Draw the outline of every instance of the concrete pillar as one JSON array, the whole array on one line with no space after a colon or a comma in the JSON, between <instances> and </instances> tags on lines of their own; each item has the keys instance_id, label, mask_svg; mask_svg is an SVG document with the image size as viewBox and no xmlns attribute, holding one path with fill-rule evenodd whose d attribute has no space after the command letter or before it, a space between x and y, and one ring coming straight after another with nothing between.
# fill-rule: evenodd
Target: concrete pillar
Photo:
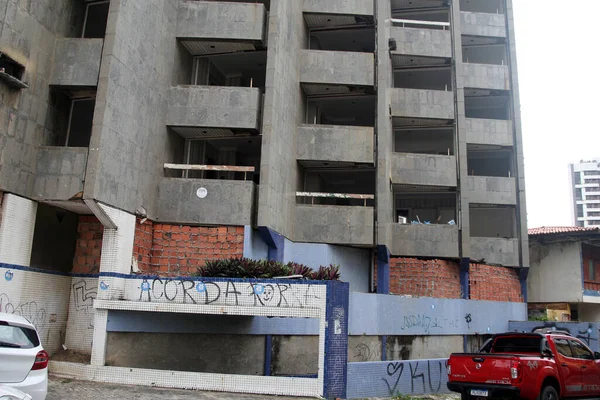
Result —
<instances>
[{"instance_id":1,"label":"concrete pillar","mask_svg":"<svg viewBox=\"0 0 600 400\"><path fill-rule=\"evenodd\" d=\"M462 76L463 64L461 29L460 1L453 1L451 7L451 22L453 57L453 77L455 101L455 151L457 162L457 202L459 230L460 234L459 253L461 257L470 257L470 222L468 192L467 193L466 182L468 178L466 126L465 107L465 87Z\"/></svg>"},{"instance_id":2,"label":"concrete pillar","mask_svg":"<svg viewBox=\"0 0 600 400\"><path fill-rule=\"evenodd\" d=\"M324 397L328 399L346 398L347 374L348 346L348 325L349 303L349 284L337 281L329 281L327 285L326 318L325 341L324 378Z\"/></svg>"},{"instance_id":3,"label":"concrete pillar","mask_svg":"<svg viewBox=\"0 0 600 400\"><path fill-rule=\"evenodd\" d=\"M6 264L9 266L14 266L29 267L31 255L34 231L37 209L37 203L28 199L11 194L3 194L0 228L0 264Z\"/></svg>"}]
</instances>

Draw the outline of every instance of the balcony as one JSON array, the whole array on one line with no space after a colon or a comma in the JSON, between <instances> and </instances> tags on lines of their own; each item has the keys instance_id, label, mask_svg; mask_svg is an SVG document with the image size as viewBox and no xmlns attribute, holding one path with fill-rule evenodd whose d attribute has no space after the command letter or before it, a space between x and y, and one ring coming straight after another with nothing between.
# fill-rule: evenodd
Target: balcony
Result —
<instances>
[{"instance_id":1,"label":"balcony","mask_svg":"<svg viewBox=\"0 0 600 400\"><path fill-rule=\"evenodd\" d=\"M466 64L462 64L463 70L462 76L465 87L481 89L502 90L510 90L510 83L509 70L508 66L464 63Z\"/></svg>"},{"instance_id":2,"label":"balcony","mask_svg":"<svg viewBox=\"0 0 600 400\"><path fill-rule=\"evenodd\" d=\"M54 56L50 85L75 87L74 86L92 87L97 86L100 68L104 39L99 39L65 38L55 39Z\"/></svg>"},{"instance_id":3,"label":"balcony","mask_svg":"<svg viewBox=\"0 0 600 400\"><path fill-rule=\"evenodd\" d=\"M516 205L517 200L516 193L516 185L515 178L501 177L468 176L466 180L466 190L468 194L469 203L508 205Z\"/></svg>"},{"instance_id":4,"label":"balcony","mask_svg":"<svg viewBox=\"0 0 600 400\"><path fill-rule=\"evenodd\" d=\"M422 119L449 120L454 120L454 97L453 93L449 91L396 88L390 88L391 106L391 112L393 117L398 117Z\"/></svg>"},{"instance_id":5,"label":"balcony","mask_svg":"<svg viewBox=\"0 0 600 400\"><path fill-rule=\"evenodd\" d=\"M391 37L396 43L396 49L391 52L392 57L394 60L400 56L409 56L448 59L452 58L451 34L450 30L436 29L429 29L426 27L413 27L416 21L406 20L393 20L393 22L402 21L403 26L395 26L391 28ZM445 22L444 25L450 25Z\"/></svg>"},{"instance_id":6,"label":"balcony","mask_svg":"<svg viewBox=\"0 0 600 400\"><path fill-rule=\"evenodd\" d=\"M461 29L463 35L495 37L506 37L506 23L504 14L481 13L461 11Z\"/></svg>"},{"instance_id":7,"label":"balcony","mask_svg":"<svg viewBox=\"0 0 600 400\"><path fill-rule=\"evenodd\" d=\"M320 125L302 125L298 128L297 141L297 160L303 160L363 163L374 164L374 129L370 127L348 126Z\"/></svg>"},{"instance_id":8,"label":"balcony","mask_svg":"<svg viewBox=\"0 0 600 400\"><path fill-rule=\"evenodd\" d=\"M171 127L177 132L185 136L187 131L199 127L249 130L258 132L260 127L262 95L258 88L240 87L204 86L181 85L172 87L169 94L169 106L167 116L167 126Z\"/></svg>"},{"instance_id":9,"label":"balcony","mask_svg":"<svg viewBox=\"0 0 600 400\"><path fill-rule=\"evenodd\" d=\"M392 158L392 174L391 178L393 184L408 185L451 187L457 187L456 159L455 156L432 155L428 154L398 153L393 153Z\"/></svg>"},{"instance_id":10,"label":"balcony","mask_svg":"<svg viewBox=\"0 0 600 400\"><path fill-rule=\"evenodd\" d=\"M367 53L344 51L301 50L300 81L304 83L361 86L374 86L374 57L372 53Z\"/></svg>"},{"instance_id":11,"label":"balcony","mask_svg":"<svg viewBox=\"0 0 600 400\"><path fill-rule=\"evenodd\" d=\"M254 50L262 46L265 38L266 14L264 3L243 3L204 1L180 1L179 6L176 36L192 55L202 55Z\"/></svg>"},{"instance_id":12,"label":"balcony","mask_svg":"<svg viewBox=\"0 0 600 400\"><path fill-rule=\"evenodd\" d=\"M458 229L457 225L431 224L390 224L392 242L390 248L390 252L394 255L398 256L429 257L441 257L456 258L459 256Z\"/></svg>"},{"instance_id":13,"label":"balcony","mask_svg":"<svg viewBox=\"0 0 600 400\"><path fill-rule=\"evenodd\" d=\"M88 152L89 149L84 147L38 147L36 170L37 168L36 178L34 184L34 197L39 200L66 201L83 191Z\"/></svg>"},{"instance_id":14,"label":"balcony","mask_svg":"<svg viewBox=\"0 0 600 400\"><path fill-rule=\"evenodd\" d=\"M467 143L474 144L483 144L503 146L513 146L513 135L512 120L506 120L480 119L474 118L467 118L465 127L466 131Z\"/></svg>"},{"instance_id":15,"label":"balcony","mask_svg":"<svg viewBox=\"0 0 600 400\"><path fill-rule=\"evenodd\" d=\"M312 193L298 192L296 197L324 197L363 201L363 206L312 205L297 204L295 212L294 241L302 242L372 246L374 242L374 207L366 206L367 200L373 200L374 195L356 195L329 193Z\"/></svg>"},{"instance_id":16,"label":"balcony","mask_svg":"<svg viewBox=\"0 0 600 400\"><path fill-rule=\"evenodd\" d=\"M303 13L326 14L330 14L360 16L362 15L367 16L373 16L374 12L374 7L373 2L361 0L303 0Z\"/></svg>"},{"instance_id":17,"label":"balcony","mask_svg":"<svg viewBox=\"0 0 600 400\"><path fill-rule=\"evenodd\" d=\"M158 207L159 213L157 220L164 222L187 224L242 225L251 225L253 221L256 186L252 180L163 178L159 185ZM253 167L182 165L181 165L164 164L166 169L179 169L213 171L220 171L249 173L254 171ZM179 199L175 203L173 199Z\"/></svg>"},{"instance_id":18,"label":"balcony","mask_svg":"<svg viewBox=\"0 0 600 400\"><path fill-rule=\"evenodd\" d=\"M488 264L497 264L505 266L519 266L519 252L518 239L514 238L498 238L476 237L471 237L470 241L471 253L471 259L476 260L481 260Z\"/></svg>"}]
</instances>

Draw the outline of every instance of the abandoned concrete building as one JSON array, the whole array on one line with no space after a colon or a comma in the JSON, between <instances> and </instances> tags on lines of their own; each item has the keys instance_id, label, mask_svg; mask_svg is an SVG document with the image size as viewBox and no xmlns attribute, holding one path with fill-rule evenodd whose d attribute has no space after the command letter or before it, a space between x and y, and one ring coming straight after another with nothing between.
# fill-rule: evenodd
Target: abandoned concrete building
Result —
<instances>
[{"instance_id":1,"label":"abandoned concrete building","mask_svg":"<svg viewBox=\"0 0 600 400\"><path fill-rule=\"evenodd\" d=\"M509 320L526 320L526 281L529 264L518 85L511 0L274 0L250 1L140 0L0 0L0 271L0 311L17 312L31 319L42 333L56 373L94 380L247 392L358 397L411 387L409 374L395 380L387 360L437 360L480 343L486 334L506 330ZM277 308L249 302L258 289L243 282L201 281L191 276L208 260L231 257L293 261L313 266L339 264L344 287L306 283L270 284L269 301L277 297ZM444 364L416 363L430 375L425 392L444 390ZM357 386L358 377L372 377L370 385Z\"/></svg>"}]
</instances>

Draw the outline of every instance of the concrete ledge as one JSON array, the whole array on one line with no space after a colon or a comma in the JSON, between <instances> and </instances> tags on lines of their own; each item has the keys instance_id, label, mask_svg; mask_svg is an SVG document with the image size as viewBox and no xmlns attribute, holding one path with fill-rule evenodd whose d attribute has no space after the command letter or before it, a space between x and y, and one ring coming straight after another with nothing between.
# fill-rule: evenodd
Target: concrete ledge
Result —
<instances>
[{"instance_id":1,"label":"concrete ledge","mask_svg":"<svg viewBox=\"0 0 600 400\"><path fill-rule=\"evenodd\" d=\"M512 120L500 120L484 119L466 118L466 122L465 126L467 139L467 143L478 144L487 144L505 146L513 146L514 141L513 137Z\"/></svg>"},{"instance_id":2,"label":"concrete ledge","mask_svg":"<svg viewBox=\"0 0 600 400\"><path fill-rule=\"evenodd\" d=\"M516 194L516 185L515 178L503 177L468 176L466 180L466 190L468 194L469 203L486 204L516 205L517 201Z\"/></svg>"},{"instance_id":3,"label":"concrete ledge","mask_svg":"<svg viewBox=\"0 0 600 400\"><path fill-rule=\"evenodd\" d=\"M418 28L391 27L391 38L396 40L397 49L392 54L396 54L431 57L448 58L452 58L451 33L449 30L428 29Z\"/></svg>"},{"instance_id":4,"label":"concrete ledge","mask_svg":"<svg viewBox=\"0 0 600 400\"><path fill-rule=\"evenodd\" d=\"M301 50L300 78L300 82L307 83L370 86L374 86L374 57L373 53L348 52L338 51L306 50Z\"/></svg>"},{"instance_id":5,"label":"concrete ledge","mask_svg":"<svg viewBox=\"0 0 600 400\"><path fill-rule=\"evenodd\" d=\"M195 224L228 225L239 226L252 225L256 185L251 181L203 179L163 178L159 185L158 207L159 213L156 221L186 224ZM206 189L206 197L202 198L198 197L197 191L202 188Z\"/></svg>"},{"instance_id":6,"label":"concrete ledge","mask_svg":"<svg viewBox=\"0 0 600 400\"><path fill-rule=\"evenodd\" d=\"M423 90L415 89L390 88L391 109L393 117L402 117L425 118L451 120L455 119L454 112L454 97L453 92L449 91Z\"/></svg>"},{"instance_id":7,"label":"concrete ledge","mask_svg":"<svg viewBox=\"0 0 600 400\"><path fill-rule=\"evenodd\" d=\"M49 366L50 372L58 377L106 383L133 385L154 386L168 388L206 390L230 392L298 396L319 396L323 393L319 388L319 378L299 378L264 376L255 376L205 373L159 370L136 368L116 367L80 364L67 362L50 361Z\"/></svg>"},{"instance_id":8,"label":"concrete ledge","mask_svg":"<svg viewBox=\"0 0 600 400\"><path fill-rule=\"evenodd\" d=\"M500 37L506 37L506 28L505 15L503 14L482 13L466 12L462 11L461 14L461 29L463 35L481 36Z\"/></svg>"},{"instance_id":9,"label":"concrete ledge","mask_svg":"<svg viewBox=\"0 0 600 400\"><path fill-rule=\"evenodd\" d=\"M297 142L297 160L334 161L364 163L374 163L374 155L373 150L374 144L374 128L368 127L340 126L324 125L302 125L298 127Z\"/></svg>"},{"instance_id":10,"label":"concrete ledge","mask_svg":"<svg viewBox=\"0 0 600 400\"><path fill-rule=\"evenodd\" d=\"M97 86L98 82L104 39L66 38L58 38L55 42L52 70L50 85L69 86Z\"/></svg>"},{"instance_id":11,"label":"concrete ledge","mask_svg":"<svg viewBox=\"0 0 600 400\"><path fill-rule=\"evenodd\" d=\"M410 153L392 153L392 168L391 179L394 184L404 184L434 186L457 187L456 159L455 156L448 156Z\"/></svg>"},{"instance_id":12,"label":"concrete ledge","mask_svg":"<svg viewBox=\"0 0 600 400\"><path fill-rule=\"evenodd\" d=\"M478 260L485 259L485 263L490 264L494 264L506 266L519 266L518 247L518 239L493 238L471 237L470 241L471 249L471 259Z\"/></svg>"},{"instance_id":13,"label":"concrete ledge","mask_svg":"<svg viewBox=\"0 0 600 400\"><path fill-rule=\"evenodd\" d=\"M374 6L372 1L358 0L303 0L303 12L308 13L339 14L337 15L358 15L373 16L374 12Z\"/></svg>"},{"instance_id":14,"label":"concrete ledge","mask_svg":"<svg viewBox=\"0 0 600 400\"><path fill-rule=\"evenodd\" d=\"M264 3L245 3L202 1L180 1L179 5L176 37L180 39L218 39L252 41L258 41L262 42L265 36L265 23L266 13Z\"/></svg>"},{"instance_id":15,"label":"concrete ledge","mask_svg":"<svg viewBox=\"0 0 600 400\"><path fill-rule=\"evenodd\" d=\"M38 147L36 168L37 172L34 184L34 190L33 195L36 199L49 200L67 200L83 190L85 174L85 169L87 164L88 148L76 147L48 147Z\"/></svg>"},{"instance_id":16,"label":"concrete ledge","mask_svg":"<svg viewBox=\"0 0 600 400\"><path fill-rule=\"evenodd\" d=\"M418 225L390 224L392 242L390 248L390 252L396 256L412 256L454 258L458 258L459 254L458 229L458 225L451 225L433 224L429 225L421 224Z\"/></svg>"},{"instance_id":17,"label":"concrete ledge","mask_svg":"<svg viewBox=\"0 0 600 400\"><path fill-rule=\"evenodd\" d=\"M475 88L501 90L510 90L510 85L509 70L508 66L469 63L461 64L463 69L462 74L464 82L464 86L470 88Z\"/></svg>"},{"instance_id":18,"label":"concrete ledge","mask_svg":"<svg viewBox=\"0 0 600 400\"><path fill-rule=\"evenodd\" d=\"M373 245L374 223L374 207L348 206L308 205L296 205L294 231L295 241L300 242L357 245Z\"/></svg>"},{"instance_id":19,"label":"concrete ledge","mask_svg":"<svg viewBox=\"0 0 600 400\"><path fill-rule=\"evenodd\" d=\"M166 126L205 127L260 130L260 120L262 100L262 95L258 88L236 87L206 86L180 85L171 88L169 94L169 104Z\"/></svg>"}]
</instances>

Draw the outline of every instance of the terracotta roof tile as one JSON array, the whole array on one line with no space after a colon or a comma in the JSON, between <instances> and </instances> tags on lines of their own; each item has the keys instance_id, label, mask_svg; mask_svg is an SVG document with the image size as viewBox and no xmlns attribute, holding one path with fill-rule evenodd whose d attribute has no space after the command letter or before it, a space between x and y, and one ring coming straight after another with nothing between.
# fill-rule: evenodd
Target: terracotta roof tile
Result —
<instances>
[{"instance_id":1,"label":"terracotta roof tile","mask_svg":"<svg viewBox=\"0 0 600 400\"><path fill-rule=\"evenodd\" d=\"M543 227L528 229L528 235L540 235L559 234L566 233L589 232L600 232L600 228L592 227L585 227L563 226L556 226L552 227Z\"/></svg>"}]
</instances>

